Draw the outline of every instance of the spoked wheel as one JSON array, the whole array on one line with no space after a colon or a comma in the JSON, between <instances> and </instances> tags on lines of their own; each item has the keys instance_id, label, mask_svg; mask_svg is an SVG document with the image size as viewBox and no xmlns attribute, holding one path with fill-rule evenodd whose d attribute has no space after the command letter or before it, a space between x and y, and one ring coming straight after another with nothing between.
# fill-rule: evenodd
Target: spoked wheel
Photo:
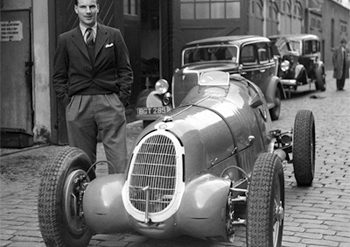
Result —
<instances>
[{"instance_id":1,"label":"spoked wheel","mask_svg":"<svg viewBox=\"0 0 350 247\"><path fill-rule=\"evenodd\" d=\"M282 239L284 218L284 179L283 170L280 158L273 154L267 153L262 153L255 162L248 193L247 216L247 246L252 247L280 247L282 243Z\"/></svg>"},{"instance_id":2,"label":"spoked wheel","mask_svg":"<svg viewBox=\"0 0 350 247\"><path fill-rule=\"evenodd\" d=\"M39 189L38 206L38 213L40 230L45 243L48 246L71 247L80 247L87 246L91 238L92 234L88 227L85 224L82 208L82 201L84 192L87 185L95 176L94 171L87 173L91 163L89 159L85 153L79 149L70 147L62 151L45 169L43 173Z\"/></svg>"},{"instance_id":3,"label":"spoked wheel","mask_svg":"<svg viewBox=\"0 0 350 247\"><path fill-rule=\"evenodd\" d=\"M315 128L314 117L312 112L308 110L299 110L295 118L293 140L293 164L295 177L297 182L298 186L311 186L314 177L315 165Z\"/></svg>"}]
</instances>

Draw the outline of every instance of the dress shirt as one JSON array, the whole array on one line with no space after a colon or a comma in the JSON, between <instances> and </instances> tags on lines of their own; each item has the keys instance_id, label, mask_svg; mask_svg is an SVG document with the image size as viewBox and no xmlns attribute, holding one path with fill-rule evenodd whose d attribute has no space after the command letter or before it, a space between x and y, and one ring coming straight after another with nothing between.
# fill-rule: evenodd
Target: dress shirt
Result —
<instances>
[{"instance_id":1,"label":"dress shirt","mask_svg":"<svg viewBox=\"0 0 350 247\"><path fill-rule=\"evenodd\" d=\"M86 41L86 29L90 27L88 27L84 26L80 24L79 23L80 29L84 38L85 43ZM91 27L93 31L94 42L95 42L97 31L97 23L95 23L95 25Z\"/></svg>"}]
</instances>

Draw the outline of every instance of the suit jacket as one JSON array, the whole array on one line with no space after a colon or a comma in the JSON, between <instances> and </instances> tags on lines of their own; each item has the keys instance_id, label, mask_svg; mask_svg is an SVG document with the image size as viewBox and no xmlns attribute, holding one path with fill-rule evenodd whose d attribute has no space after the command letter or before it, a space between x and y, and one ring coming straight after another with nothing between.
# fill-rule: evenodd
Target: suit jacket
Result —
<instances>
[{"instance_id":1,"label":"suit jacket","mask_svg":"<svg viewBox=\"0 0 350 247\"><path fill-rule=\"evenodd\" d=\"M86 94L85 91L92 86L99 89L103 93L117 93L121 100L125 105L131 93L131 86L133 79L133 73L130 64L128 51L120 30L99 24L97 26L97 32L95 40L95 54L94 62L90 61L88 50L79 26L65 33L59 35L57 47L54 59L54 66L53 85L58 98L65 99L76 94Z\"/></svg>"},{"instance_id":2,"label":"suit jacket","mask_svg":"<svg viewBox=\"0 0 350 247\"><path fill-rule=\"evenodd\" d=\"M341 79L343 75L343 73L345 74L345 78L349 78L349 62L347 56L348 51L345 48L345 55L344 57L344 53L341 47L339 47L334 51L332 60L334 68L334 70L333 77L336 79ZM345 71L344 68L344 60L345 62Z\"/></svg>"}]
</instances>

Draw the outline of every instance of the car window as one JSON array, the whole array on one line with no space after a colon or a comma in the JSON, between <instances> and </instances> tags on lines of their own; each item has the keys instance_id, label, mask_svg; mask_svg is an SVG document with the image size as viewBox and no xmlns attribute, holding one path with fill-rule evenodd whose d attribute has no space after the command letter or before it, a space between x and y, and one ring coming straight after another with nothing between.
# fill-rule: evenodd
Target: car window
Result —
<instances>
[{"instance_id":1,"label":"car window","mask_svg":"<svg viewBox=\"0 0 350 247\"><path fill-rule=\"evenodd\" d=\"M268 63L270 59L270 56L268 47L266 43L259 43L257 44L257 48L258 58L260 63Z\"/></svg>"},{"instance_id":2,"label":"car window","mask_svg":"<svg viewBox=\"0 0 350 247\"><path fill-rule=\"evenodd\" d=\"M308 41L304 41L304 53L306 54L310 54L314 53L319 52L320 48L320 45L318 41L316 40L306 40Z\"/></svg>"},{"instance_id":3,"label":"car window","mask_svg":"<svg viewBox=\"0 0 350 247\"><path fill-rule=\"evenodd\" d=\"M183 58L182 60L184 65L197 62L206 61L226 61L237 62L237 47L233 46L225 46L219 45L221 46L212 46L198 47L186 49L183 52Z\"/></svg>"},{"instance_id":4,"label":"car window","mask_svg":"<svg viewBox=\"0 0 350 247\"><path fill-rule=\"evenodd\" d=\"M246 65L253 64L257 64L257 56L255 50L255 46L252 44L251 44L243 47L241 51L241 56L240 56L242 65L243 64L248 64Z\"/></svg>"},{"instance_id":5,"label":"car window","mask_svg":"<svg viewBox=\"0 0 350 247\"><path fill-rule=\"evenodd\" d=\"M290 40L288 43L289 46L291 51L295 51L296 52L299 54L301 54L301 46L299 41Z\"/></svg>"}]
</instances>

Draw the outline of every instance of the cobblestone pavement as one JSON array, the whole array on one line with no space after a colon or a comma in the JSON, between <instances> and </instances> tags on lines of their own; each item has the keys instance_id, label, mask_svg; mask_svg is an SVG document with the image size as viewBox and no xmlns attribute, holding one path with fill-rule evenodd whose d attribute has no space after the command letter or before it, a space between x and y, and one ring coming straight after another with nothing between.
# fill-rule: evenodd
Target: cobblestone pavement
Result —
<instances>
[{"instance_id":1,"label":"cobblestone pavement","mask_svg":"<svg viewBox=\"0 0 350 247\"><path fill-rule=\"evenodd\" d=\"M283 101L280 120L273 122L273 127L288 130L292 128L296 112L300 109L310 109L314 112L316 127L316 170L312 188L297 188L293 173L292 165L285 165L285 191L286 195L285 222L283 241L283 247L328 246L346 247L350 246L350 126L350 80L346 81L346 91L339 92L335 91L335 81L329 78L332 72L328 72L328 83L326 92L310 92L307 88L303 88L289 99ZM0 201L0 246L14 247L25 246L44 246L38 226L37 215L37 199L40 171L49 162L49 158L53 156L64 147L50 146L35 147L28 150L14 153L13 150L2 150L2 156L0 160L0 184L1 188ZM88 246L130 247L145 246L213 246L217 247L226 246L245 246L245 231L243 227L238 229L235 243L231 245L219 243L208 242L187 237L182 237L170 240L156 240L133 234L95 235ZM140 122L128 126L128 148L132 146L138 133L142 130ZM103 149L99 146L98 158L103 159Z\"/></svg>"}]
</instances>

